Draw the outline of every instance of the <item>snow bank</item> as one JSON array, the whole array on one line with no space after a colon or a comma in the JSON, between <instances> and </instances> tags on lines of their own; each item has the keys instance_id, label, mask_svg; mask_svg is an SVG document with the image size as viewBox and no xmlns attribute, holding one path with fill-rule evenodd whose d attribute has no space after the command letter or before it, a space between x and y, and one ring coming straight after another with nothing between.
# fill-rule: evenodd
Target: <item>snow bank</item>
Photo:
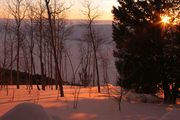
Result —
<instances>
[{"instance_id":1,"label":"snow bank","mask_svg":"<svg viewBox=\"0 0 180 120\"><path fill-rule=\"evenodd\" d=\"M36 104L30 103L21 103L23 104L19 104L3 115L0 119L1 120L53 120L46 112L43 108L42 106Z\"/></svg>"},{"instance_id":2,"label":"snow bank","mask_svg":"<svg viewBox=\"0 0 180 120\"><path fill-rule=\"evenodd\" d=\"M123 98L129 102L135 102L150 103L160 103L162 100L156 96L155 95L147 94L140 94L130 91L129 91L122 97L125 97Z\"/></svg>"}]
</instances>

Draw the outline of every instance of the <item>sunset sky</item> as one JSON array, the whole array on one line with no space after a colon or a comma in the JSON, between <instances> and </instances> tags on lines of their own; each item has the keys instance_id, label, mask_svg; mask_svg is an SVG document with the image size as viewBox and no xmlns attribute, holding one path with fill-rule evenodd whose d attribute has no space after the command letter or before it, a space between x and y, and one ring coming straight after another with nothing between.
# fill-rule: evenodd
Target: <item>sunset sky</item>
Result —
<instances>
[{"instance_id":1,"label":"sunset sky","mask_svg":"<svg viewBox=\"0 0 180 120\"><path fill-rule=\"evenodd\" d=\"M100 15L102 15L98 18L100 19L107 20L112 20L112 13L111 15L112 6L117 4L117 0L91 0L93 3L93 5L98 7ZM74 1L74 5L71 10L71 15L68 17L74 19L78 19L79 17L84 18L84 17L80 11L82 7L81 2L79 2L84 0L74 0L73 3Z\"/></svg>"},{"instance_id":2,"label":"sunset sky","mask_svg":"<svg viewBox=\"0 0 180 120\"><path fill-rule=\"evenodd\" d=\"M117 0L91 0L94 6L97 6L99 10L100 16L98 19L105 20L112 20L112 13L111 15L112 6L117 4ZM80 11L83 7L82 6L82 1L84 0L65 0L67 1L71 1L71 2L73 5L69 11L68 12L67 17L70 19L84 19L84 17ZM0 0L1 7L0 8L0 17L3 18L8 15L7 14L7 12L6 14L7 8L5 7L6 5L6 3L4 3L7 1L5 0ZM5 2L2 2L4 1L5 1Z\"/></svg>"}]
</instances>

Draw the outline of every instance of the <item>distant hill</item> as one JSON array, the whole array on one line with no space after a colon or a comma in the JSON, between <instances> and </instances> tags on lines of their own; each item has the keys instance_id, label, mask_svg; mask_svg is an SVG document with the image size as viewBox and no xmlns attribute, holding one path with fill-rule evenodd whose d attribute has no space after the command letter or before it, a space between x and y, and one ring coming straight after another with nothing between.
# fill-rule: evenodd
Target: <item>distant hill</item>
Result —
<instances>
[{"instance_id":1,"label":"distant hill","mask_svg":"<svg viewBox=\"0 0 180 120\"><path fill-rule=\"evenodd\" d=\"M41 78L42 76L39 74L29 74L26 72L19 72L20 79L19 80L19 84L22 85L27 85L31 84L33 85L42 84L42 82L45 83L45 85L55 85L57 84L57 80L53 79L50 78L45 76L43 80L43 82ZM16 85L17 83L17 78L16 80L17 72L16 70L12 70L12 82L11 79L11 70L7 69L0 68L0 76L1 74L0 81L0 85ZM29 81L29 77L33 78L32 79L32 81ZM70 84L67 82L62 82L65 84Z\"/></svg>"}]
</instances>

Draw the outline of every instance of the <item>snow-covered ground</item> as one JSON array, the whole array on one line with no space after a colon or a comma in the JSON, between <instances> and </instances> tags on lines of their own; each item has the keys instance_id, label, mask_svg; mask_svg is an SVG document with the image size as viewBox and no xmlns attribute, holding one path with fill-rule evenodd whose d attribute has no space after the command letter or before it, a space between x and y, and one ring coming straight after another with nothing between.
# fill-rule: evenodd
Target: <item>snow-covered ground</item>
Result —
<instances>
[{"instance_id":1,"label":"snow-covered ground","mask_svg":"<svg viewBox=\"0 0 180 120\"><path fill-rule=\"evenodd\" d=\"M22 119L27 118L27 120L180 120L180 105L166 105L159 103L160 104L154 103L143 103L139 100L137 96L132 93L127 93L123 98L121 105L121 112L119 112L117 100L113 97L116 96L117 98L117 93L119 88L114 86L110 86L110 96L107 91L107 87L105 86L101 88L102 92L97 94L97 87L87 88L80 88L79 97L77 106L77 110L73 108L74 104L74 97L75 89L77 92L79 87L64 86L65 96L66 97L62 98L58 97L58 90L50 90L48 87L46 91L36 91L35 85L30 94L25 85L19 90L13 89L13 86L9 87L8 96L7 95L7 91L5 88L0 90L0 120L18 120ZM152 99L153 97L147 96Z\"/></svg>"}]
</instances>

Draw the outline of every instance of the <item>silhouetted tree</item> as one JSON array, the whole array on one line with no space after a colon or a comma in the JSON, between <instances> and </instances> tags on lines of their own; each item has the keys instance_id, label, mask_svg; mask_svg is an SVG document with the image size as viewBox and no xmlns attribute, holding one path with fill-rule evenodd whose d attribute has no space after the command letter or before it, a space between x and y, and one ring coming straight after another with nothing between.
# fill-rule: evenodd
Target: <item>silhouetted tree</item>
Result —
<instances>
[{"instance_id":1,"label":"silhouetted tree","mask_svg":"<svg viewBox=\"0 0 180 120\"><path fill-rule=\"evenodd\" d=\"M167 103L171 103L175 104L176 103L176 99L178 94L178 90L180 87L180 52L180 27L179 25L167 28L166 29L165 34L163 36L165 44L165 45L163 49L164 56L163 73L165 79L162 81L163 85L164 93L164 102Z\"/></svg>"},{"instance_id":2,"label":"silhouetted tree","mask_svg":"<svg viewBox=\"0 0 180 120\"><path fill-rule=\"evenodd\" d=\"M113 39L116 44L116 50L114 50L114 55L116 59L115 63L119 74L119 82L122 87L129 89L133 89L137 92L150 93L156 93L160 87L163 81L163 88L167 85L169 89L169 85L166 81L171 80L166 77L170 74L166 71L165 73L166 65L170 65L166 60L164 49L165 46L168 45L164 40L161 21L161 14L165 14L169 9L171 9L178 4L172 1L169 3L165 0L164 1L160 0L118 0L120 6L116 7L113 7L112 13L114 14L113 29ZM166 90L164 88L164 93Z\"/></svg>"},{"instance_id":3,"label":"silhouetted tree","mask_svg":"<svg viewBox=\"0 0 180 120\"><path fill-rule=\"evenodd\" d=\"M96 7L91 0L84 0L84 2L82 4L83 8L82 12L86 18L87 23L86 24L86 30L84 38L87 43L87 48L86 46L87 52L87 63L86 68L83 68L83 72L85 70L87 70L87 73L88 79L91 78L90 68L91 60L89 59L93 58L93 72L92 74L93 84L94 86L95 77L96 75L96 79L98 90L98 92L101 92L100 85L100 73L99 66L98 51L99 47L105 43L104 39L100 36L98 36L99 34L97 30L95 29L94 24L95 26L95 21L100 15L97 5ZM92 52L92 56L91 54ZM89 64L89 68L88 66Z\"/></svg>"},{"instance_id":4,"label":"silhouetted tree","mask_svg":"<svg viewBox=\"0 0 180 120\"><path fill-rule=\"evenodd\" d=\"M20 49L22 40L21 36L22 38L22 31L21 27L22 25L22 21L24 20L26 13L28 5L27 7L26 2L25 0L10 0L8 4L9 10L10 10L10 14L14 17L15 21L15 26L16 24L15 30L16 36L17 46L16 44L17 50L17 59L16 57L17 61L16 60L17 64L17 87L19 90L19 68L20 64L19 66L20 62Z\"/></svg>"}]
</instances>

